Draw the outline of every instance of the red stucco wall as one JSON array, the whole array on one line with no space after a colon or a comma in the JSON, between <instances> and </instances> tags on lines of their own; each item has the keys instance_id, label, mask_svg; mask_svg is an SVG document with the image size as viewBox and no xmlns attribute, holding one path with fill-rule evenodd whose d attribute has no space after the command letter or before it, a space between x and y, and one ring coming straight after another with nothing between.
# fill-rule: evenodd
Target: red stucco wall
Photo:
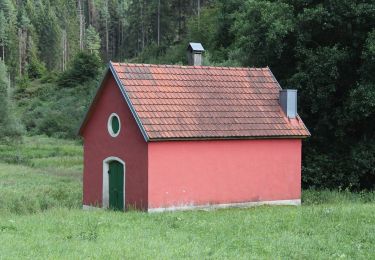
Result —
<instances>
[{"instance_id":1,"label":"red stucco wall","mask_svg":"<svg viewBox=\"0 0 375 260\"><path fill-rule=\"evenodd\" d=\"M125 161L126 166L125 195L127 206L131 205L137 208L147 208L147 158L148 154L147 149L147 144L144 140L138 127L127 105L120 92L111 73L104 82L105 86L102 91L90 114L91 115L82 133L84 140L84 164L83 187L83 205L101 205L102 201L102 184L103 160L108 157L113 156L117 157ZM110 136L107 130L107 121L111 113L117 113L121 121L121 131L119 135L114 138Z\"/></svg>"},{"instance_id":2,"label":"red stucco wall","mask_svg":"<svg viewBox=\"0 0 375 260\"><path fill-rule=\"evenodd\" d=\"M153 208L188 205L202 205L210 203L214 204L259 201L282 200L300 199L301 191L301 139L275 139L273 140L228 140L206 141L183 141L155 142L149 143L148 151L149 165L148 196L149 208Z\"/></svg>"}]
</instances>

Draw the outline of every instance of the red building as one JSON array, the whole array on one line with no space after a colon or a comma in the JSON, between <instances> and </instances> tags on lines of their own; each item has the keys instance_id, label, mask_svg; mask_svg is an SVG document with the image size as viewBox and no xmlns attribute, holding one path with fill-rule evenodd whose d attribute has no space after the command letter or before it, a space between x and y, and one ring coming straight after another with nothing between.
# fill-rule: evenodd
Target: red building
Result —
<instances>
[{"instance_id":1,"label":"red building","mask_svg":"<svg viewBox=\"0 0 375 260\"><path fill-rule=\"evenodd\" d=\"M261 204L300 204L301 190L301 151L302 139L310 135L296 111L296 92L292 90L282 90L269 68L236 68L195 66L157 65L110 63L108 71L80 128L80 134L84 140L83 207L110 207L119 209L136 208L149 211L155 211L211 207L246 206Z\"/></svg>"}]
</instances>

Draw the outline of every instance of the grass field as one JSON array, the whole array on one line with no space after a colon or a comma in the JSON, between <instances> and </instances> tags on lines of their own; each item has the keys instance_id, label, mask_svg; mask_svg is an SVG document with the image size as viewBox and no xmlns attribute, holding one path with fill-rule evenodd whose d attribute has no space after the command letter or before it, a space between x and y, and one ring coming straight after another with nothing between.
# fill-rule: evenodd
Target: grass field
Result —
<instances>
[{"instance_id":1,"label":"grass field","mask_svg":"<svg viewBox=\"0 0 375 260\"><path fill-rule=\"evenodd\" d=\"M237 209L148 214L140 212L125 212L97 211L85 212L81 210L81 187L82 155L80 143L72 141L65 141L43 137L25 137L23 144L10 146L0 145L0 259L38 258L43 259L109 258L152 259L207 258L242 259L257 258L330 259L344 258L353 259L375 259L375 193L352 193L344 191L303 191L303 205L299 207L273 206L264 206L247 209Z\"/></svg>"}]
</instances>

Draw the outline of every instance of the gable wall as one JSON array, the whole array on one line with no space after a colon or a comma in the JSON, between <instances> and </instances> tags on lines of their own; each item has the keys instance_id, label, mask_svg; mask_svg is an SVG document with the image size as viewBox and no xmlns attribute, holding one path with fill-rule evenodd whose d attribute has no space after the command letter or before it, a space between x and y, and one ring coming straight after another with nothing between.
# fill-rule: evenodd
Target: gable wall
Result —
<instances>
[{"instance_id":1,"label":"gable wall","mask_svg":"<svg viewBox=\"0 0 375 260\"><path fill-rule=\"evenodd\" d=\"M103 160L111 156L117 157L124 161L126 169L125 191L126 205L146 209L147 205L147 144L144 139L111 73L103 83L104 85L101 93L91 112L91 115L83 131L82 135L84 139L84 164L83 187L83 205L101 206L102 202ZM113 112L119 115L121 123L121 130L119 135L114 138L110 136L107 130L107 122L109 117Z\"/></svg>"},{"instance_id":2,"label":"gable wall","mask_svg":"<svg viewBox=\"0 0 375 260\"><path fill-rule=\"evenodd\" d=\"M204 141L185 141L151 142L148 149L149 167L149 178L148 182L149 192L149 209L153 209L173 207L187 207L211 204L224 204L265 201L294 200L299 200L301 195L301 139L259 139L257 140L226 140Z\"/></svg>"}]
</instances>

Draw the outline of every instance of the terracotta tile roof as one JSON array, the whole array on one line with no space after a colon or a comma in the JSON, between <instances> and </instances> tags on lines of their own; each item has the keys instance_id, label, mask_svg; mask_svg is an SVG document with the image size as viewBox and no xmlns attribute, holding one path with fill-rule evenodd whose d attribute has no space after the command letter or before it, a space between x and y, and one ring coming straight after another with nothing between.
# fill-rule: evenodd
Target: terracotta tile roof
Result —
<instances>
[{"instance_id":1,"label":"terracotta tile roof","mask_svg":"<svg viewBox=\"0 0 375 260\"><path fill-rule=\"evenodd\" d=\"M285 116L278 102L280 87L269 68L239 68L196 66L159 65L110 63L110 66L117 79L122 85L127 97L131 104L140 125L148 139L220 138L242 138L281 137L294 137L298 138L305 137L310 135L302 120L298 117L292 121Z\"/></svg>"}]
</instances>

